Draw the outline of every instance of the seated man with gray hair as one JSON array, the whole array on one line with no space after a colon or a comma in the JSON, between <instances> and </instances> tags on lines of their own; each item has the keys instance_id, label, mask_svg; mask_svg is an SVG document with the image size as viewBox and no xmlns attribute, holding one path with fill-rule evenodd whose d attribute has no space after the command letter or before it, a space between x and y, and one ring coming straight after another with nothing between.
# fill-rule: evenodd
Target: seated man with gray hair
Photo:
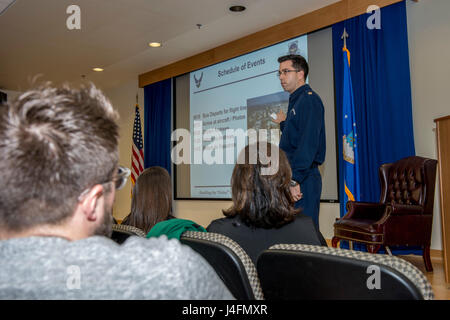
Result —
<instances>
[{"instance_id":1,"label":"seated man with gray hair","mask_svg":"<svg viewBox=\"0 0 450 320\"><path fill-rule=\"evenodd\" d=\"M17 99L0 107L0 179L3 183L0 193L0 299L234 299L212 268L203 258L188 247L167 238L150 239L131 237L121 246L106 237L111 235L112 210L116 187L123 185L124 176L118 175L118 114L104 95L93 86L74 89L67 86L56 88L46 85L20 95Z\"/></svg>"}]
</instances>

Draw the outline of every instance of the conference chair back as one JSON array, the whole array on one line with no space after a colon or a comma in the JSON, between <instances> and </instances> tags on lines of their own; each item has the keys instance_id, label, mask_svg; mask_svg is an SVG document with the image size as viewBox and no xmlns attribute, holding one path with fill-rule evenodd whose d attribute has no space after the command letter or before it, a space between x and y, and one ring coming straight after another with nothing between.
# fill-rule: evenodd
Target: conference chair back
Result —
<instances>
[{"instance_id":1,"label":"conference chair back","mask_svg":"<svg viewBox=\"0 0 450 320\"><path fill-rule=\"evenodd\" d=\"M243 300L260 300L264 299L257 273L256 268L250 258L240 246L233 240L223 235L214 233L191 231L185 231L179 240L184 244L189 246L198 253L204 257L213 268L236 299Z\"/></svg>"},{"instance_id":2,"label":"conference chair back","mask_svg":"<svg viewBox=\"0 0 450 320\"><path fill-rule=\"evenodd\" d=\"M278 244L264 251L258 259L257 264L258 275L260 280L264 295L267 300L299 300L303 299L312 300L332 299L371 300L431 300L434 296L429 282L421 271L410 263L397 257L350 250L298 244Z\"/></svg>"},{"instance_id":3,"label":"conference chair back","mask_svg":"<svg viewBox=\"0 0 450 320\"><path fill-rule=\"evenodd\" d=\"M144 231L140 229L133 226L123 225L117 224L113 224L112 227L112 232L111 239L115 241L116 243L121 244L125 241L128 237L133 235L141 237L145 237L146 235Z\"/></svg>"}]
</instances>

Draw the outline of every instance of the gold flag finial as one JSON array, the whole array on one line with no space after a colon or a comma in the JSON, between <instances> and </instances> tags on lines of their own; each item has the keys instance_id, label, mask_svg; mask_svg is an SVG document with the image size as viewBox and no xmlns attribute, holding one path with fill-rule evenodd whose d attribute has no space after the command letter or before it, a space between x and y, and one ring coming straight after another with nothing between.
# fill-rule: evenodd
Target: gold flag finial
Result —
<instances>
[{"instance_id":1,"label":"gold flag finial","mask_svg":"<svg viewBox=\"0 0 450 320\"><path fill-rule=\"evenodd\" d=\"M347 48L346 43L346 38L350 37L349 36L347 32L346 31L345 26L344 29L341 39L343 39L344 43L344 48Z\"/></svg>"}]
</instances>

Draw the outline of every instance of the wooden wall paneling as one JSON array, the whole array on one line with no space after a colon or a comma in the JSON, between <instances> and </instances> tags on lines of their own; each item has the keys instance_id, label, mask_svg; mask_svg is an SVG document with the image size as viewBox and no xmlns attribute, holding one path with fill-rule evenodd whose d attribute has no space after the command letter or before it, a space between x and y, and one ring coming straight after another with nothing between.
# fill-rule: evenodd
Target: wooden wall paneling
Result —
<instances>
[{"instance_id":1,"label":"wooden wall paneling","mask_svg":"<svg viewBox=\"0 0 450 320\"><path fill-rule=\"evenodd\" d=\"M450 119L450 115L442 118L435 119L436 125L437 144L438 152L438 171L440 191L440 205L441 217L442 239L444 258L444 270L446 283L450 283L450 195Z\"/></svg>"}]
</instances>

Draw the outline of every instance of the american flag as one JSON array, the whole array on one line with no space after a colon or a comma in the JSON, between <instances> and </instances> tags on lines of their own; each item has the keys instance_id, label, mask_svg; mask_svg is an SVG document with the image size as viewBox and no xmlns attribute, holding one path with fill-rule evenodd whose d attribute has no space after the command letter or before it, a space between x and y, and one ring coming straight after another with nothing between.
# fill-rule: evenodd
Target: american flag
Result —
<instances>
[{"instance_id":1,"label":"american flag","mask_svg":"<svg viewBox=\"0 0 450 320\"><path fill-rule=\"evenodd\" d=\"M138 177L144 169L143 141L142 136L140 114L138 105L136 105L135 113L135 117L133 129L133 143L132 148L131 171L131 177L132 185L133 187Z\"/></svg>"}]
</instances>

